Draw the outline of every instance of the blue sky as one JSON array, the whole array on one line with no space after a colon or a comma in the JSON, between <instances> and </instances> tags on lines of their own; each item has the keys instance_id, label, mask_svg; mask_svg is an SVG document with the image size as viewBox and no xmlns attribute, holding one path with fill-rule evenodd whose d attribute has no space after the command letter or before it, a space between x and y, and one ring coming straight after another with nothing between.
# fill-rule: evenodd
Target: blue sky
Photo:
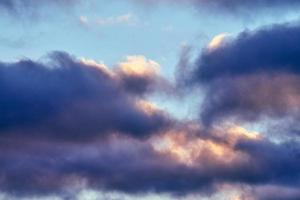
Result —
<instances>
[{"instance_id":1,"label":"blue sky","mask_svg":"<svg viewBox=\"0 0 300 200\"><path fill-rule=\"evenodd\" d=\"M234 34L246 29L252 29L271 22L275 22L286 21L298 17L291 14L281 17L279 21L276 16L269 15L263 16L259 19L252 16L247 16L237 17L229 14L225 16L211 14L188 6L178 5L169 6L168 4L157 5L153 5L150 9L145 6L140 6L128 1L114 1L110 2L104 1L88 1L74 7L75 9L67 8L42 8L42 12L36 13L32 16L26 16L27 14L20 16L12 16L8 13L1 16L1 38L6 41L1 47L2 54L0 59L9 60L17 59L21 57L38 58L42 56L44 52L56 50L64 50L78 56L90 57L94 59L103 61L109 65L113 64L128 55L144 55L159 62L167 68L171 68L176 64L178 55L182 44L186 44L194 46L199 50L203 47L216 35L225 32ZM126 15L130 16L128 21L115 22L111 22L107 24L97 24L97 20L115 18ZM86 17L90 21L90 25L85 26L80 23L80 17Z\"/></svg>"},{"instance_id":2,"label":"blue sky","mask_svg":"<svg viewBox=\"0 0 300 200\"><path fill-rule=\"evenodd\" d=\"M281 16L271 14L261 15L258 20L255 16L240 16L238 17L233 14L222 15L215 11L212 13L208 11L197 9L191 6L183 5L171 5L165 4L151 5L150 8L145 5L138 5L130 1L112 1L108 2L103 0L97 1L92 0L81 3L73 8L43 7L41 12L15 16L5 12L0 19L0 24L2 28L0 36L2 43L0 47L0 51L3 52L0 56L1 60L10 61L26 57L36 59L44 56L46 52L57 50L69 52L76 56L90 58L103 62L110 66L114 65L129 55L143 55L156 61L162 65L163 73L168 76L173 76L174 68L178 61L178 55L181 51L182 45L188 45L194 47L197 52L201 51L209 42L213 37L221 33L225 33L236 34L246 29L251 30L264 25L294 20L298 20L297 12L278 14ZM100 20L109 20L113 21L103 24L96 22ZM116 19L124 16L129 19L117 22ZM87 24L80 22L83 18L88 20Z\"/></svg>"}]
</instances>

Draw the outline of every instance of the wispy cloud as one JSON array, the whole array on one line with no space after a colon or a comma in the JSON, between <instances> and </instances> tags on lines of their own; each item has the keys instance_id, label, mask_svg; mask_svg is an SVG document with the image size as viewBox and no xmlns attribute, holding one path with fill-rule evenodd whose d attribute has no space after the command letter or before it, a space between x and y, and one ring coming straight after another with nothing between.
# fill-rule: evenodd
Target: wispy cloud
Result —
<instances>
[{"instance_id":1,"label":"wispy cloud","mask_svg":"<svg viewBox=\"0 0 300 200\"><path fill-rule=\"evenodd\" d=\"M133 24L135 21L135 16L134 16L130 13L122 15L118 16L105 18L100 18L96 20L96 23L99 25L106 25L123 24Z\"/></svg>"},{"instance_id":2,"label":"wispy cloud","mask_svg":"<svg viewBox=\"0 0 300 200\"><path fill-rule=\"evenodd\" d=\"M109 17L93 18L93 19L83 15L79 17L79 20L81 24L91 26L104 26L123 25L135 25L138 21L137 17L131 13L126 13L126 14L115 16Z\"/></svg>"}]
</instances>

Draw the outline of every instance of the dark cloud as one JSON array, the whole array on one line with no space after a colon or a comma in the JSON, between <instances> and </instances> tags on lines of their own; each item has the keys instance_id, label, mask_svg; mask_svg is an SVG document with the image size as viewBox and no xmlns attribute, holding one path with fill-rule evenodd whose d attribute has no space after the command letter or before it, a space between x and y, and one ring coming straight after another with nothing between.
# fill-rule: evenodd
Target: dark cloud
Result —
<instances>
[{"instance_id":1,"label":"dark cloud","mask_svg":"<svg viewBox=\"0 0 300 200\"><path fill-rule=\"evenodd\" d=\"M134 95L143 95L155 92L157 87L159 87L163 93L174 94L176 93L173 87L169 82L162 78L158 76L144 76L130 75L122 73L120 73L120 80L125 89L129 92Z\"/></svg>"},{"instance_id":2,"label":"dark cloud","mask_svg":"<svg viewBox=\"0 0 300 200\"><path fill-rule=\"evenodd\" d=\"M295 0L289 0L285 1L279 0L255 0L251 1L235 0L226 0L222 1L214 0L213 1L209 0L190 0L195 4L200 6L203 5L208 5L215 8L220 8L225 9L231 11L235 11L241 9L258 8L262 8L267 9L275 7L288 7L292 8L294 6L298 6L300 5L299 1Z\"/></svg>"},{"instance_id":3,"label":"dark cloud","mask_svg":"<svg viewBox=\"0 0 300 200\"><path fill-rule=\"evenodd\" d=\"M122 69L122 66L119 66L115 71L118 75L119 80L126 91L127 91L133 95L142 96L144 96L150 93L152 94L156 92L160 92L161 94L176 95L176 92L174 86L170 82L159 75L158 73L154 72L147 72L140 74L132 73L128 73L126 70ZM139 67L142 68L146 68L145 69L153 67L150 63L146 63L146 60L145 63L140 63L141 65L144 64L148 64L148 65L144 67ZM134 65L138 65L135 63L127 63ZM159 90L156 89L159 88Z\"/></svg>"},{"instance_id":4,"label":"dark cloud","mask_svg":"<svg viewBox=\"0 0 300 200\"><path fill-rule=\"evenodd\" d=\"M66 194L75 195L77 190L92 189L98 191L119 191L131 194L152 192L157 193L170 193L176 195L184 195L190 193L200 193L208 195L218 191L218 185L225 183L232 184L266 185L273 184L288 188L300 186L299 160L300 152L299 143L277 144L264 139L253 139L240 135L234 145L219 146L225 153L220 157L214 153L214 148L209 149L212 141L216 145L222 144L215 141L199 137L188 136L188 142L194 142L200 139L204 142L202 146L208 145L201 154L195 157L192 166L180 161L167 152L163 153L154 149L148 141L138 141L133 139L121 137L112 137L87 143L51 142L45 140L29 139L25 138L21 140L5 138L0 140L0 157L1 161L0 170L0 187L2 192L18 196L47 195L62 195ZM227 154L228 149L236 156L230 157L231 153ZM182 141L178 141L184 146Z\"/></svg>"},{"instance_id":5,"label":"dark cloud","mask_svg":"<svg viewBox=\"0 0 300 200\"><path fill-rule=\"evenodd\" d=\"M284 1L280 0L255 0L251 1L235 0L221 0L223 1L215 0L158 0L160 1L152 0L136 0L134 1L145 3L145 4L156 5L160 3L166 3L184 5L190 5L194 6L198 9L209 8L216 9L220 9L227 12L238 12L242 11L250 14L252 13L253 15L253 8L261 10L266 10L275 9L273 8L284 10L281 8L290 8L297 7L300 5L299 1L295 0L288 0Z\"/></svg>"},{"instance_id":6,"label":"dark cloud","mask_svg":"<svg viewBox=\"0 0 300 200\"><path fill-rule=\"evenodd\" d=\"M172 159L154 152L152 148L148 144L122 138L122 140L106 141L91 143L84 145L71 145L66 143L56 144L40 143L36 141L22 142L20 148L16 149L17 142L5 142L5 147L2 145L0 156L2 161L0 176L0 186L2 191L18 195L36 195L59 194L65 193L69 189L72 194L78 185L83 185L80 189L89 189L113 191L122 191L128 193L157 192L166 192L181 193L192 190L197 190L209 186L205 184L206 178L197 178L193 175L194 171L181 164L179 164Z\"/></svg>"},{"instance_id":7,"label":"dark cloud","mask_svg":"<svg viewBox=\"0 0 300 200\"><path fill-rule=\"evenodd\" d=\"M90 139L95 137L102 136L110 132L119 132L140 137L144 137L165 127L169 124L170 120L162 111L156 111L148 112L138 105L138 98L131 96L118 79L110 75L106 70L99 67L85 64L69 56L68 54L60 52L56 52L51 54L49 63L41 63L30 60L25 60L14 63L0 63L0 95L1 93L0 106L1 113L0 120L0 137L5 137L15 135L22 135L28 137L48 137L58 139L69 139L73 140L82 139Z\"/></svg>"},{"instance_id":8,"label":"dark cloud","mask_svg":"<svg viewBox=\"0 0 300 200\"><path fill-rule=\"evenodd\" d=\"M211 83L208 87L209 88L203 105L203 109L201 113L202 118L207 125L215 121L220 121L226 119L233 119L245 122L252 122L267 118L277 119L279 120L284 117L289 118L296 118L299 114L299 94L300 88L299 86L300 80L299 76L287 74L275 74L271 75L262 74L258 75L243 76L236 78L222 78Z\"/></svg>"},{"instance_id":9,"label":"dark cloud","mask_svg":"<svg viewBox=\"0 0 300 200\"><path fill-rule=\"evenodd\" d=\"M300 165L299 159L300 157L300 151L298 142L290 141L292 142L285 142L278 144L267 140L261 141L245 140L241 140L236 144L235 148L246 153L251 157L250 162L252 163L250 171L252 171L253 175L248 177L250 181L252 181L255 183L259 182L268 183L279 183L294 186L300 184L300 174L298 169Z\"/></svg>"},{"instance_id":10,"label":"dark cloud","mask_svg":"<svg viewBox=\"0 0 300 200\"><path fill-rule=\"evenodd\" d=\"M300 74L300 59L298 55L300 51L300 49L296 44L299 40L300 26L291 24L283 24L281 25L276 25L264 28L254 31L246 31L241 33L234 39L225 43L218 48L211 50L204 51L198 62L197 79L203 81L211 81L217 78L229 76L232 77L266 72L269 73L276 73L274 72Z\"/></svg>"},{"instance_id":11,"label":"dark cloud","mask_svg":"<svg viewBox=\"0 0 300 200\"><path fill-rule=\"evenodd\" d=\"M287 24L276 25L255 31L246 31L240 34L235 39L229 39L215 48L208 48L203 50L203 52L195 65L195 69L192 73L192 80L200 85L207 92L205 98L201 115L204 122L207 124L230 117L243 121L251 121L268 117L276 118L287 117L293 117L299 114L300 72L300 61L299 59L300 49L296 42L300 40L300 26Z\"/></svg>"}]
</instances>

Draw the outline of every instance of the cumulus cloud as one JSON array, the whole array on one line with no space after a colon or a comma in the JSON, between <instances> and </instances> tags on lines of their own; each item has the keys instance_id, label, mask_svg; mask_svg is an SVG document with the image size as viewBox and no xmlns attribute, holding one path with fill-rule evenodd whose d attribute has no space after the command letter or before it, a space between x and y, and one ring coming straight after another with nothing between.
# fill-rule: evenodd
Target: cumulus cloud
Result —
<instances>
[{"instance_id":1,"label":"cumulus cloud","mask_svg":"<svg viewBox=\"0 0 300 200\"><path fill-rule=\"evenodd\" d=\"M0 128L1 132L0 137L6 137L14 135L20 136L62 139L78 140L79 139L89 139L105 135L107 133L116 132L143 137L160 130L168 125L172 121L163 111L153 110L150 114L144 110L137 106L138 97L132 95L127 86L125 87L120 80L122 76L103 65L90 60L78 60L63 52L53 52L50 57L50 61L46 63L37 62L30 60L24 60L13 63L1 63L0 68L1 76L0 80L1 84L0 90L1 96L0 105L2 113L0 117ZM130 81L130 75L126 78Z\"/></svg>"},{"instance_id":2,"label":"cumulus cloud","mask_svg":"<svg viewBox=\"0 0 300 200\"><path fill-rule=\"evenodd\" d=\"M230 118L241 121L248 122L260 120L266 117L273 119L281 119L282 117L295 118L300 115L299 108L299 102L300 64L299 56L300 50L296 44L299 39L300 31L299 25L287 24L283 24L264 28L253 31L246 31L241 33L236 37L226 41L212 49L209 45L201 54L195 64L189 79L198 84L207 93L201 111L202 120L207 124Z\"/></svg>"}]
</instances>

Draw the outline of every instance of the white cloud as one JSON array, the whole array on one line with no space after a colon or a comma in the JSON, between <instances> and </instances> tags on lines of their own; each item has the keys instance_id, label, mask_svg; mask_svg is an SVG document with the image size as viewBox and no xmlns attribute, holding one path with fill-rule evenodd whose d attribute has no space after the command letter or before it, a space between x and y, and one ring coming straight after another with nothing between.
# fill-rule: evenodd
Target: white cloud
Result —
<instances>
[{"instance_id":1,"label":"white cloud","mask_svg":"<svg viewBox=\"0 0 300 200\"><path fill-rule=\"evenodd\" d=\"M79 19L80 23L84 25L101 26L123 25L135 25L137 22L137 17L134 15L130 13L126 13L128 14L118 15L120 16L106 17L100 18L90 19L86 16L80 16Z\"/></svg>"},{"instance_id":2,"label":"white cloud","mask_svg":"<svg viewBox=\"0 0 300 200\"><path fill-rule=\"evenodd\" d=\"M87 17L85 16L80 16L79 19L80 23L85 25L89 23L89 21Z\"/></svg>"},{"instance_id":3,"label":"white cloud","mask_svg":"<svg viewBox=\"0 0 300 200\"><path fill-rule=\"evenodd\" d=\"M97 19L96 23L99 25L103 25L102 26L106 25L123 24L133 24L135 20L135 16L130 13L129 13L122 15L118 16L105 18L101 18Z\"/></svg>"}]
</instances>

